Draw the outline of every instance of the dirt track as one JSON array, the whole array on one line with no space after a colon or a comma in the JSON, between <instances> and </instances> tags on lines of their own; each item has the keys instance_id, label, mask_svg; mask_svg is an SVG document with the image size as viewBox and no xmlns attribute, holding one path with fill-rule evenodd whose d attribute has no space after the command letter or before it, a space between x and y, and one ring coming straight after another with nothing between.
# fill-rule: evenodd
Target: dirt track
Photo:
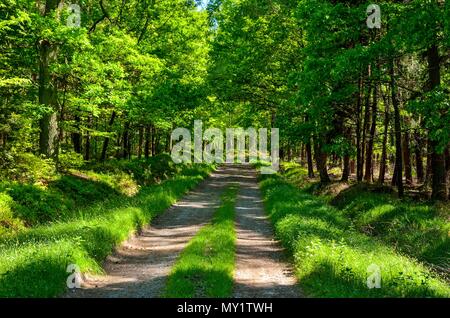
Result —
<instances>
[{"instance_id":1,"label":"dirt track","mask_svg":"<svg viewBox=\"0 0 450 318\"><path fill-rule=\"evenodd\" d=\"M140 236L130 239L105 261L104 267L106 276L86 276L81 289L67 292L63 297L102 298L120 298L124 297L141 298L160 297L171 268L179 254L199 229L210 221L220 201L220 195L227 186L233 183L239 183L241 188L237 200L236 213L237 247L234 297L294 297L299 296L295 280L290 268L283 260L283 253L273 238L271 227L264 214L259 191L256 180L256 172L248 166L223 166L197 188L163 214L152 221L152 225L144 229Z\"/></svg>"}]
</instances>

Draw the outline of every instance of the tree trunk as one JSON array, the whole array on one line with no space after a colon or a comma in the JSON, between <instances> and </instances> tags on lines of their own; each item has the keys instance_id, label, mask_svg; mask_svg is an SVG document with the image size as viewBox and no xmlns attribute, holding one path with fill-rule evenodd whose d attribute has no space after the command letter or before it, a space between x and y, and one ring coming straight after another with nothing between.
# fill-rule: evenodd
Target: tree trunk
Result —
<instances>
[{"instance_id":1,"label":"tree trunk","mask_svg":"<svg viewBox=\"0 0 450 318\"><path fill-rule=\"evenodd\" d=\"M419 130L416 130L414 133L415 146L414 150L415 154L416 172L417 176L417 182L420 184L424 182L424 175L423 158L422 149L423 143L420 134Z\"/></svg>"},{"instance_id":2,"label":"tree trunk","mask_svg":"<svg viewBox=\"0 0 450 318\"><path fill-rule=\"evenodd\" d=\"M343 158L343 172L342 176L341 181L346 182L349 180L350 172L350 156L347 154L345 154Z\"/></svg>"},{"instance_id":3,"label":"tree trunk","mask_svg":"<svg viewBox=\"0 0 450 318\"><path fill-rule=\"evenodd\" d=\"M361 152L361 124L362 102L362 96L361 98L362 90L362 82L361 77L359 78L358 87L357 106L356 113L357 111L356 126L356 139L357 157L356 170L357 180L358 182L362 181L363 175L362 150Z\"/></svg>"},{"instance_id":4,"label":"tree trunk","mask_svg":"<svg viewBox=\"0 0 450 318\"><path fill-rule=\"evenodd\" d=\"M395 61L391 61L390 70L390 86L392 97L392 102L394 109L394 118L395 140L396 149L395 164L395 176L393 177L393 181L395 177L395 183L398 189L398 193L399 197L403 197L404 194L403 179L402 145L401 122L400 108L399 101L397 95L397 89L395 77L394 62Z\"/></svg>"},{"instance_id":5,"label":"tree trunk","mask_svg":"<svg viewBox=\"0 0 450 318\"><path fill-rule=\"evenodd\" d=\"M87 129L86 133L85 148L85 154L84 159L87 161L89 161L91 157L90 155L91 151L91 142L90 133L89 129ZM87 128L91 128L92 124L92 115L91 113L88 117L88 121L87 125L89 127Z\"/></svg>"},{"instance_id":6,"label":"tree trunk","mask_svg":"<svg viewBox=\"0 0 450 318\"><path fill-rule=\"evenodd\" d=\"M318 171L320 175L320 179L321 183L328 183L331 181L328 174L327 169L327 155L324 151L323 153L322 147L316 140L314 143L314 152L315 154Z\"/></svg>"},{"instance_id":7,"label":"tree trunk","mask_svg":"<svg viewBox=\"0 0 450 318\"><path fill-rule=\"evenodd\" d=\"M122 154L123 159L128 159L130 155L129 152L129 146L130 140L129 142L130 137L130 133L129 128L130 130L130 123L127 121L125 124L123 136L123 142L122 146L123 150L123 156Z\"/></svg>"},{"instance_id":8,"label":"tree trunk","mask_svg":"<svg viewBox=\"0 0 450 318\"><path fill-rule=\"evenodd\" d=\"M389 98L384 96L382 93L383 99L385 106L384 131L384 132L382 144L382 152L380 166L379 176L378 181L380 184L384 184L385 180L386 169L387 153L387 146L389 131L390 113L390 109Z\"/></svg>"},{"instance_id":9,"label":"tree trunk","mask_svg":"<svg viewBox=\"0 0 450 318\"><path fill-rule=\"evenodd\" d=\"M151 150L152 156L155 156L156 154L156 129L152 124L151 129Z\"/></svg>"},{"instance_id":10,"label":"tree trunk","mask_svg":"<svg viewBox=\"0 0 450 318\"><path fill-rule=\"evenodd\" d=\"M405 172L406 184L410 185L413 183L412 170L411 160L410 147L410 139L409 132L406 131L404 134L403 145L403 157L405 169Z\"/></svg>"},{"instance_id":11,"label":"tree trunk","mask_svg":"<svg viewBox=\"0 0 450 318\"><path fill-rule=\"evenodd\" d=\"M432 179L432 199L439 200L447 200L448 195L446 170L445 167L445 157L444 153L437 153L437 144L434 140L430 140L430 144L432 149L431 159ZM435 44L427 51L428 63L428 69L430 84L430 90L432 90L439 86L441 82L440 65L440 58L438 48Z\"/></svg>"},{"instance_id":12,"label":"tree trunk","mask_svg":"<svg viewBox=\"0 0 450 318\"><path fill-rule=\"evenodd\" d=\"M145 127L141 126L139 128L139 133L138 150L138 159L141 159L142 157L142 151L144 139L144 128Z\"/></svg>"},{"instance_id":13,"label":"tree trunk","mask_svg":"<svg viewBox=\"0 0 450 318\"><path fill-rule=\"evenodd\" d=\"M144 154L144 155L147 160L150 156L150 152L151 134L151 126L149 125L147 125L145 129L145 137Z\"/></svg>"},{"instance_id":14,"label":"tree trunk","mask_svg":"<svg viewBox=\"0 0 450 318\"><path fill-rule=\"evenodd\" d=\"M314 169L312 155L312 149L311 144L309 141L305 146L307 159L308 173L308 177L310 178L314 178Z\"/></svg>"},{"instance_id":15,"label":"tree trunk","mask_svg":"<svg viewBox=\"0 0 450 318\"><path fill-rule=\"evenodd\" d=\"M378 91L377 86L378 85L374 84L373 94L372 115L372 121L370 131L369 139L367 144L366 157L366 166L364 179L368 182L372 182L373 176L373 149L374 141L376 130L376 124L378 108Z\"/></svg>"},{"instance_id":16,"label":"tree trunk","mask_svg":"<svg viewBox=\"0 0 450 318\"><path fill-rule=\"evenodd\" d=\"M103 144L101 156L100 160L103 161L105 161L107 156L107 151L110 139L109 137L106 137ZM114 110L111 115L111 117L108 125L110 129L114 123L114 121L116 117L116 113Z\"/></svg>"},{"instance_id":17,"label":"tree trunk","mask_svg":"<svg viewBox=\"0 0 450 318\"><path fill-rule=\"evenodd\" d=\"M343 169L341 181L346 182L349 180L350 172L351 174L350 159L350 153L347 152L347 150L344 154L343 159ZM350 142L351 142L351 138L352 132L351 128L345 127L344 130L345 138Z\"/></svg>"},{"instance_id":18,"label":"tree trunk","mask_svg":"<svg viewBox=\"0 0 450 318\"><path fill-rule=\"evenodd\" d=\"M56 92L55 86L51 84L50 63L56 59L56 51L52 44L46 39L39 40L39 89L38 93L39 97L39 103L46 106L49 106L53 110L49 113L44 114L39 123L40 128L39 143L39 149L41 154L49 158L57 158L58 154L58 142L59 138L58 133L58 114ZM57 8L59 0L47 0L44 7L41 11L41 15L45 17Z\"/></svg>"},{"instance_id":19,"label":"tree trunk","mask_svg":"<svg viewBox=\"0 0 450 318\"><path fill-rule=\"evenodd\" d=\"M75 119L75 127L77 130L78 131L71 134L73 135L71 135L74 148L74 151L79 154L83 153L82 152L82 135L80 131L81 121L81 119L79 115L76 115L74 119Z\"/></svg>"}]
</instances>

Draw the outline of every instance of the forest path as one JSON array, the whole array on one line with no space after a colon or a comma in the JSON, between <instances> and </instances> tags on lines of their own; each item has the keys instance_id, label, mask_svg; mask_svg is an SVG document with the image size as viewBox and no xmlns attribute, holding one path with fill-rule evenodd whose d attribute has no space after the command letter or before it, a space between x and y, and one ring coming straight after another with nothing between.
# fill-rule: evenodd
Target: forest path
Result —
<instances>
[{"instance_id":1,"label":"forest path","mask_svg":"<svg viewBox=\"0 0 450 318\"><path fill-rule=\"evenodd\" d=\"M241 166L240 173L240 192L236 201L236 230L237 236L235 277L233 297L238 298L285 298L290 297L295 298L301 296L295 277L289 263L285 261L285 256L283 250L274 238L272 227L264 211L261 194L258 185L256 171L249 167Z\"/></svg>"},{"instance_id":2,"label":"forest path","mask_svg":"<svg viewBox=\"0 0 450 318\"><path fill-rule=\"evenodd\" d=\"M235 283L233 297L240 298L261 297L265 298L280 297L299 297L295 279L290 267L284 260L283 251L274 240L272 230L263 209L261 195L257 185L256 171L249 166L243 165L232 165L221 167L199 186L161 215L152 220L152 224L144 229L140 235L132 238L118 248L114 254L108 257L104 265L106 276L86 276L81 289L67 292L63 297L86 298L148 298L161 297L168 276L172 267L180 253L200 229L209 222L220 203L220 196L224 189L234 183L241 185L236 204L236 231L237 235Z\"/></svg>"}]
</instances>

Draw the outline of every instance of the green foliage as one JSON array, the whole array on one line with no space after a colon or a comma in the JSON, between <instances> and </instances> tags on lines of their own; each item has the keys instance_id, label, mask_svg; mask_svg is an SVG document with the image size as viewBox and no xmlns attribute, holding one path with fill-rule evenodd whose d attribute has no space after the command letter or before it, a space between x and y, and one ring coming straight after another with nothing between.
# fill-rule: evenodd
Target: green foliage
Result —
<instances>
[{"instance_id":1,"label":"green foliage","mask_svg":"<svg viewBox=\"0 0 450 318\"><path fill-rule=\"evenodd\" d=\"M149 159L135 160L112 160L102 163L97 163L86 166L96 172L105 173L111 173L116 174L121 172L131 175L140 185L148 185L168 178L178 172L181 166L174 163L169 154L161 154L154 157L150 157Z\"/></svg>"},{"instance_id":2,"label":"green foliage","mask_svg":"<svg viewBox=\"0 0 450 318\"><path fill-rule=\"evenodd\" d=\"M13 198L14 202L13 211L14 209L14 215L24 221L29 226L57 220L64 216L75 207L72 201L64 197L59 193L54 191L46 191L43 187L35 185L25 185L17 183L14 183L9 185L6 190L9 195Z\"/></svg>"},{"instance_id":3,"label":"green foliage","mask_svg":"<svg viewBox=\"0 0 450 318\"><path fill-rule=\"evenodd\" d=\"M230 297L232 293L235 261L235 244L236 236L234 226L235 204L238 188L237 186L231 186L224 191L221 197L222 202L215 214L212 224L206 226L200 230L183 251L176 262L169 276L164 294L164 296L173 298Z\"/></svg>"},{"instance_id":4,"label":"green foliage","mask_svg":"<svg viewBox=\"0 0 450 318\"><path fill-rule=\"evenodd\" d=\"M14 180L22 182L36 183L41 182L48 182L54 179L57 175L53 160L41 158L30 153L17 153L15 154L6 154L0 158L0 169L1 175L0 179L9 180Z\"/></svg>"},{"instance_id":5,"label":"green foliage","mask_svg":"<svg viewBox=\"0 0 450 318\"><path fill-rule=\"evenodd\" d=\"M73 169L77 169L81 168L84 164L84 160L82 155L72 151L66 151L60 154L59 153L58 161L58 165L60 169L64 170Z\"/></svg>"},{"instance_id":6,"label":"green foliage","mask_svg":"<svg viewBox=\"0 0 450 318\"><path fill-rule=\"evenodd\" d=\"M23 221L15 217L14 216L12 211L14 203L13 198L5 193L0 193L0 236L4 235L11 232L16 232L23 229L24 227Z\"/></svg>"},{"instance_id":7,"label":"green foliage","mask_svg":"<svg viewBox=\"0 0 450 318\"><path fill-rule=\"evenodd\" d=\"M412 101L409 106L412 111L414 111L423 116L425 122L425 126L428 130L430 140L436 141L436 151L442 154L450 142L450 129L449 125L450 121L450 95L448 89L447 91L441 88L438 88L426 94L419 100Z\"/></svg>"}]
</instances>

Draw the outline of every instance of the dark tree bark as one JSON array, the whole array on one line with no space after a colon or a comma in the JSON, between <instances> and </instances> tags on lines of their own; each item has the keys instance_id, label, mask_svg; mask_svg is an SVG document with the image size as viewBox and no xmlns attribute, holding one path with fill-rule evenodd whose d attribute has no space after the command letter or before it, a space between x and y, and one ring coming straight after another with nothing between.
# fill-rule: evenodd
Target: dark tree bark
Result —
<instances>
[{"instance_id":1,"label":"dark tree bark","mask_svg":"<svg viewBox=\"0 0 450 318\"><path fill-rule=\"evenodd\" d=\"M73 135L71 135L74 148L74 151L79 154L83 153L82 152L82 136L80 130L81 123L81 119L79 115L76 115L74 119L75 119L75 127L77 130L78 131L71 134Z\"/></svg>"},{"instance_id":2,"label":"dark tree bark","mask_svg":"<svg viewBox=\"0 0 450 318\"><path fill-rule=\"evenodd\" d=\"M427 160L426 165L426 173L424 183L424 187L428 188L431 186L432 180L432 168L431 164L432 164L431 156L432 152L433 152L432 147L430 140L427 140L427 152L426 156Z\"/></svg>"},{"instance_id":3,"label":"dark tree bark","mask_svg":"<svg viewBox=\"0 0 450 318\"><path fill-rule=\"evenodd\" d=\"M392 102L394 109L394 119L395 141L396 150L395 163L395 175L393 178L398 189L398 193L399 197L404 197L403 176L402 147L401 119L400 110L400 105L397 94L397 86L395 77L394 62L395 61L391 61L390 70L390 86L392 98Z\"/></svg>"},{"instance_id":4,"label":"dark tree bark","mask_svg":"<svg viewBox=\"0 0 450 318\"><path fill-rule=\"evenodd\" d=\"M365 102L364 121L362 134L361 147L361 181L364 175L364 173L363 168L366 162L366 148L367 134L369 133L370 119L370 114L371 114L370 110L371 106L370 99L372 92L372 86L369 84L367 95L365 98ZM369 77L371 73L369 66ZM367 169L366 172L367 174ZM370 174L370 169L369 172Z\"/></svg>"},{"instance_id":5,"label":"dark tree bark","mask_svg":"<svg viewBox=\"0 0 450 318\"><path fill-rule=\"evenodd\" d=\"M312 155L312 150L311 143L309 142L305 145L307 160L308 172L308 176L309 178L313 178L315 177L314 173L314 169Z\"/></svg>"},{"instance_id":6,"label":"dark tree bark","mask_svg":"<svg viewBox=\"0 0 450 318\"><path fill-rule=\"evenodd\" d=\"M444 153L438 153L437 149L437 145L436 141L430 140L430 144L432 149L431 159L432 179L432 199L445 201L448 197L447 180L445 165L445 157ZM440 66L440 58L438 48L435 44L427 51L428 63L428 69L430 85L430 90L432 90L440 85L441 81Z\"/></svg>"},{"instance_id":7,"label":"dark tree bark","mask_svg":"<svg viewBox=\"0 0 450 318\"><path fill-rule=\"evenodd\" d=\"M360 76L358 84L358 90L356 110L357 115L356 122L356 143L357 157L356 170L357 180L358 182L362 181L363 177L363 164L362 160L361 141L361 131L362 125L361 121L362 109L362 80Z\"/></svg>"},{"instance_id":8,"label":"dark tree bark","mask_svg":"<svg viewBox=\"0 0 450 318\"><path fill-rule=\"evenodd\" d=\"M328 174L327 167L327 155L322 149L322 145L319 144L317 140L314 143L314 151L316 159L316 161L321 183L328 183L331 181Z\"/></svg>"},{"instance_id":9,"label":"dark tree bark","mask_svg":"<svg viewBox=\"0 0 450 318\"><path fill-rule=\"evenodd\" d=\"M90 133L89 129L86 131L85 148L85 153L84 158L87 162L88 161L91 159L91 140ZM88 128L90 128L92 127L92 115L91 113L88 117L88 121L87 124Z\"/></svg>"},{"instance_id":10,"label":"dark tree bark","mask_svg":"<svg viewBox=\"0 0 450 318\"><path fill-rule=\"evenodd\" d=\"M122 149L123 153L122 155L123 159L129 159L130 157L129 149L131 148L129 147L130 141L130 123L127 121L125 124L123 136L123 140Z\"/></svg>"},{"instance_id":11,"label":"dark tree bark","mask_svg":"<svg viewBox=\"0 0 450 318\"><path fill-rule=\"evenodd\" d=\"M108 147L110 139L109 137L106 137L103 144L101 156L100 160L102 161L106 160L107 152ZM108 125L110 129L114 123L114 121L116 117L116 113L114 110L111 115L111 117Z\"/></svg>"},{"instance_id":12,"label":"dark tree bark","mask_svg":"<svg viewBox=\"0 0 450 318\"><path fill-rule=\"evenodd\" d=\"M58 133L58 109L55 85L52 86L50 70L50 64L56 59L56 47L47 40L43 39L38 42L39 66L39 90L38 88L39 103L50 107L53 111L44 115L40 120L39 124L40 128L39 143L39 150L41 154L49 158L57 158L58 154L58 142L59 138ZM43 17L48 15L57 8L59 1L57 0L47 0L40 13Z\"/></svg>"},{"instance_id":13,"label":"dark tree bark","mask_svg":"<svg viewBox=\"0 0 450 318\"><path fill-rule=\"evenodd\" d=\"M382 152L380 164L380 168L378 182L382 185L385 181L386 168L387 160L387 145L389 133L390 111L390 109L389 98L383 94L382 94L385 107L384 127L384 131L382 145Z\"/></svg>"},{"instance_id":14,"label":"dark tree bark","mask_svg":"<svg viewBox=\"0 0 450 318\"><path fill-rule=\"evenodd\" d=\"M347 152L346 151L343 157L343 171L341 181L346 182L350 179L349 178L351 172L350 161L350 154ZM352 132L351 128L344 128L344 133L347 140L351 141L351 132Z\"/></svg>"},{"instance_id":15,"label":"dark tree bark","mask_svg":"<svg viewBox=\"0 0 450 318\"><path fill-rule=\"evenodd\" d=\"M410 147L410 138L409 133L407 130L404 134L403 145L403 157L405 169L405 174L406 184L410 185L413 183L412 170L411 160Z\"/></svg>"},{"instance_id":16,"label":"dark tree bark","mask_svg":"<svg viewBox=\"0 0 450 318\"><path fill-rule=\"evenodd\" d=\"M151 127L151 150L152 156L155 156L156 154L156 129L153 124Z\"/></svg>"},{"instance_id":17,"label":"dark tree bark","mask_svg":"<svg viewBox=\"0 0 450 318\"><path fill-rule=\"evenodd\" d=\"M373 182L373 148L376 130L376 126L378 107L378 91L376 83L374 86L373 92L372 115L372 119L369 137L367 145L366 156L366 166L364 179L368 182Z\"/></svg>"},{"instance_id":18,"label":"dark tree bark","mask_svg":"<svg viewBox=\"0 0 450 318\"><path fill-rule=\"evenodd\" d=\"M151 136L151 129L150 125L147 125L145 128L145 137L144 154L144 155L147 160L150 156L150 152Z\"/></svg>"},{"instance_id":19,"label":"dark tree bark","mask_svg":"<svg viewBox=\"0 0 450 318\"><path fill-rule=\"evenodd\" d=\"M414 134L415 148L414 146L415 160L416 166L417 182L419 183L423 183L424 181L424 177L423 156L422 149L423 145L422 138L421 138L419 130L415 130Z\"/></svg>"},{"instance_id":20,"label":"dark tree bark","mask_svg":"<svg viewBox=\"0 0 450 318\"><path fill-rule=\"evenodd\" d=\"M144 128L145 127L141 126L139 128L139 133L138 150L138 159L141 159L142 157L142 153L144 138Z\"/></svg>"}]
</instances>

